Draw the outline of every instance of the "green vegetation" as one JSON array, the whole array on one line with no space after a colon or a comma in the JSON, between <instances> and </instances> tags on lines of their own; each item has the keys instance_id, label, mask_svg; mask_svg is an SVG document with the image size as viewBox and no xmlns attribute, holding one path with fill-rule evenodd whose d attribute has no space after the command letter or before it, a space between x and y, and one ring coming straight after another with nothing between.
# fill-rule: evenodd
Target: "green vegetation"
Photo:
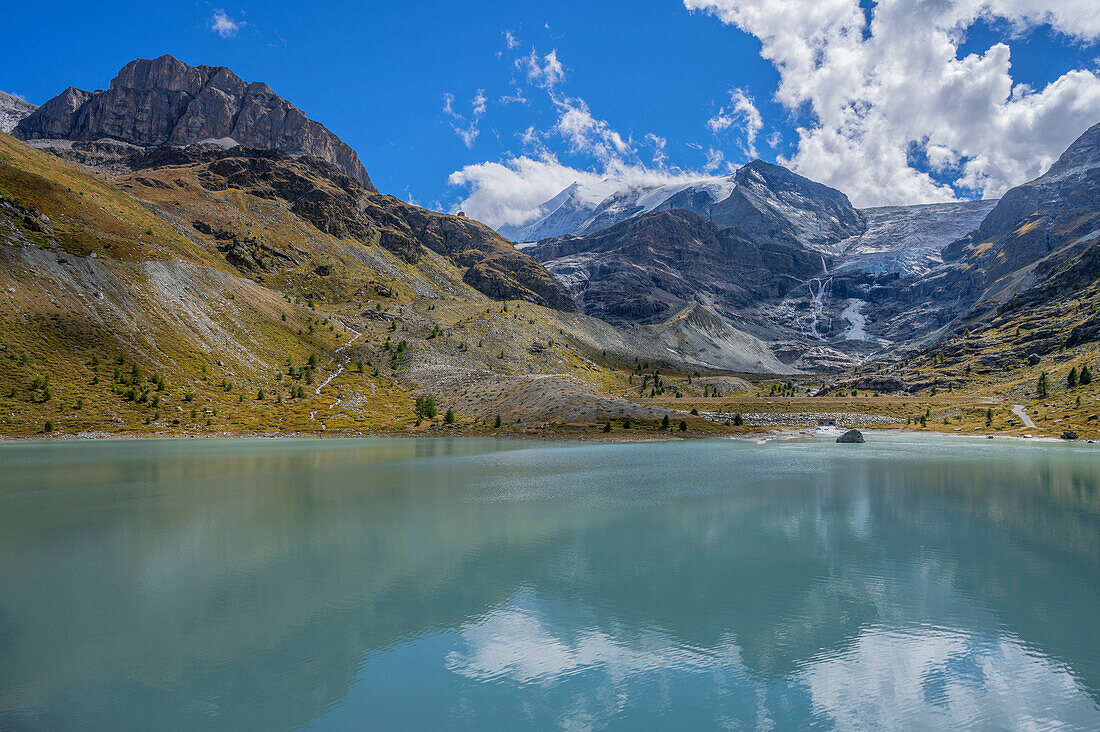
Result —
<instances>
[{"instance_id":1,"label":"green vegetation","mask_svg":"<svg viewBox=\"0 0 1100 732\"><path fill-rule=\"evenodd\" d=\"M414 410L418 419L434 419L437 415L437 409L434 397L425 395L416 398Z\"/></svg>"}]
</instances>

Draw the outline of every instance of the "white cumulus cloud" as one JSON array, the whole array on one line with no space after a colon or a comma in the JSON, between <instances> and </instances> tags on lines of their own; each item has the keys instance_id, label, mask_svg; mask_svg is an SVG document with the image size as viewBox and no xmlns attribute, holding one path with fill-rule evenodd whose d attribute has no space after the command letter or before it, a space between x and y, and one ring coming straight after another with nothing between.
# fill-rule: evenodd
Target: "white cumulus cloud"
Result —
<instances>
[{"instance_id":1,"label":"white cumulus cloud","mask_svg":"<svg viewBox=\"0 0 1100 732\"><path fill-rule=\"evenodd\" d=\"M215 9L209 25L210 30L223 38L228 38L236 36L243 24L228 16L224 10L220 9Z\"/></svg>"},{"instance_id":2,"label":"white cumulus cloud","mask_svg":"<svg viewBox=\"0 0 1100 732\"><path fill-rule=\"evenodd\" d=\"M661 185L699 179L699 175L653 168L637 163L629 163L619 159L611 159L601 169L585 170L562 163L555 155L544 149L539 154L514 157L498 162L485 162L468 165L448 176L448 184L467 189L466 199L452 208L496 228L506 225L521 225L542 216L541 205L574 183L578 183L578 194L583 201L595 204L617 190Z\"/></svg>"},{"instance_id":3,"label":"white cumulus cloud","mask_svg":"<svg viewBox=\"0 0 1100 732\"><path fill-rule=\"evenodd\" d=\"M1042 173L1079 134L1100 119L1100 77L1090 69L1069 70L1040 90L1013 82L1009 46L999 42L979 52L959 56L967 30L978 20L1000 20L1017 35L1044 23L1072 40L1091 41L1100 37L1100 14L1091 0L936 0L896 0L876 2L866 13L857 0L684 0L687 9L705 11L761 40L761 55L775 65L781 78L775 99L793 112L807 111L813 122L797 129L798 147L790 159L779 159L800 173L845 191L857 205L928 202L953 199L956 192L913 163L916 158L957 187L990 197ZM733 126L736 102L707 123L714 132Z\"/></svg>"}]
</instances>

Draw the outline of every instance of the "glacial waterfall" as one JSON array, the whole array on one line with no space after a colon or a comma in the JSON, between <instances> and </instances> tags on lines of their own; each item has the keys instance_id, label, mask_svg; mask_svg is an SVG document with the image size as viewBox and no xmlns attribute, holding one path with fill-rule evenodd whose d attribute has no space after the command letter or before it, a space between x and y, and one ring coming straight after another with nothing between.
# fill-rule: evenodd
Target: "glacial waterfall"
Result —
<instances>
[{"instance_id":1,"label":"glacial waterfall","mask_svg":"<svg viewBox=\"0 0 1100 732\"><path fill-rule=\"evenodd\" d=\"M814 278L809 281L808 285L812 300L812 307L810 315L811 321L808 326L811 335L818 340L825 341L826 339L818 330L818 323L824 316L824 300L826 296L828 288L831 283L832 279ZM816 293L814 290L814 283L818 285Z\"/></svg>"}]
</instances>

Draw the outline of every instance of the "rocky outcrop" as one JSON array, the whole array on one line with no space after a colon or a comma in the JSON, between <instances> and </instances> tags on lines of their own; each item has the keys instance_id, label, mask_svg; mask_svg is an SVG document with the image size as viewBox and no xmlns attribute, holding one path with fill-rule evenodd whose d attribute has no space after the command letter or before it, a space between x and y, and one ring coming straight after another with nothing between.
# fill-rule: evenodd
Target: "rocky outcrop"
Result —
<instances>
[{"instance_id":1,"label":"rocky outcrop","mask_svg":"<svg viewBox=\"0 0 1100 732\"><path fill-rule=\"evenodd\" d=\"M16 96L0 91L0 132L10 133L20 121L34 112L37 107Z\"/></svg>"},{"instance_id":2,"label":"rocky outcrop","mask_svg":"<svg viewBox=\"0 0 1100 732\"><path fill-rule=\"evenodd\" d=\"M225 67L191 66L167 54L152 60L136 59L122 68L107 90L88 92L70 87L20 121L12 133L23 140L48 139L78 141L115 140L143 147L190 145L203 142L229 147L238 145L263 150L277 150L292 156L313 156L333 163L370 192L375 190L355 151L319 123L307 118L303 112L261 82L246 83Z\"/></svg>"},{"instance_id":3,"label":"rocky outcrop","mask_svg":"<svg viewBox=\"0 0 1100 732\"><path fill-rule=\"evenodd\" d=\"M339 238L379 244L411 264L417 264L429 249L463 269L463 281L492 298L524 300L564 311L575 310L573 299L545 268L529 256L517 250L492 229L466 217L441 214L413 206L394 197L367 190L335 166L320 159L307 157L295 159L276 152L237 149L226 151L183 150L150 156L162 164L178 164L182 161L200 162L204 167L198 178L205 189L218 191L236 189L261 198L285 200L292 212L323 232ZM135 159L139 165L149 167L146 154Z\"/></svg>"}]
</instances>

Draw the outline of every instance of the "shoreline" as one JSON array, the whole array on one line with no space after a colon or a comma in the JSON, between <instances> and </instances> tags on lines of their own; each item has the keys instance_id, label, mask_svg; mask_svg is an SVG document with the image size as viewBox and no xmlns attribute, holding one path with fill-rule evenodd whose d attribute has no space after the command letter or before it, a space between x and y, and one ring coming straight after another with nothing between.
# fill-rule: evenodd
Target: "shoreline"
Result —
<instances>
[{"instance_id":1,"label":"shoreline","mask_svg":"<svg viewBox=\"0 0 1100 732\"><path fill-rule=\"evenodd\" d=\"M828 428L786 427L734 434L664 432L655 434L595 433L570 433L564 430L531 430L519 432L473 432L466 430L426 430L419 432L348 432L322 431L315 433L204 433L174 434L131 432L112 433L95 431L65 434L0 435L0 443L97 441L102 440L222 440L245 439L290 440L365 439L490 439L554 442L649 443L689 440L730 440L763 444L776 441L789 441L812 438L834 438L843 433L844 429ZM1097 440L1084 438L1069 440L1049 435L945 432L936 430L921 431L901 428L873 427L857 428L866 436L946 437L991 440L1010 440L1027 443L1096 444Z\"/></svg>"}]
</instances>

